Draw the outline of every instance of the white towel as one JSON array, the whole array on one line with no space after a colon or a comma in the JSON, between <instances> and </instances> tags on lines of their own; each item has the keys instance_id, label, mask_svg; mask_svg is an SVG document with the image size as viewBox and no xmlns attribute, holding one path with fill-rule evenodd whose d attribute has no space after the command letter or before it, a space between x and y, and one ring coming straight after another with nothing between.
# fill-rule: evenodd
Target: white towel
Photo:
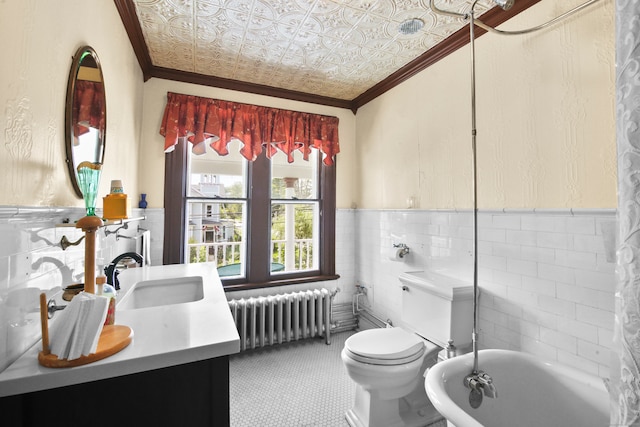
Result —
<instances>
[{"instance_id":1,"label":"white towel","mask_svg":"<svg viewBox=\"0 0 640 427\"><path fill-rule=\"evenodd\" d=\"M57 355L59 359L64 359L68 355L71 338L74 331L74 327L80 308L81 304L79 300L74 303L75 297L66 307L63 311L59 313L59 317L53 323L50 329L50 349L52 354Z\"/></svg>"},{"instance_id":2,"label":"white towel","mask_svg":"<svg viewBox=\"0 0 640 427\"><path fill-rule=\"evenodd\" d=\"M107 316L110 299L104 296L96 298L86 321L86 328L83 348L82 349L82 355L86 356L96 352L100 336Z\"/></svg>"},{"instance_id":3,"label":"white towel","mask_svg":"<svg viewBox=\"0 0 640 427\"><path fill-rule=\"evenodd\" d=\"M150 246L151 240L150 231L146 230L140 234L136 240L136 250L138 254L142 255L144 261L143 266L151 265L150 258Z\"/></svg>"},{"instance_id":4,"label":"white towel","mask_svg":"<svg viewBox=\"0 0 640 427\"><path fill-rule=\"evenodd\" d=\"M82 292L73 298L50 329L51 352L60 359L72 360L96 352L99 339L107 313L109 299L104 297Z\"/></svg>"}]
</instances>

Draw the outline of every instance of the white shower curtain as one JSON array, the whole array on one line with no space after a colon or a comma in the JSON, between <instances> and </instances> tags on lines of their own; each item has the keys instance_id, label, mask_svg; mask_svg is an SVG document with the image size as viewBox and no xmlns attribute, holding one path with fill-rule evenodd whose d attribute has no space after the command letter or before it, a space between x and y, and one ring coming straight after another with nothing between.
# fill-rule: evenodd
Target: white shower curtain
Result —
<instances>
[{"instance_id":1,"label":"white shower curtain","mask_svg":"<svg viewBox=\"0 0 640 427\"><path fill-rule=\"evenodd\" d=\"M617 263L618 282L616 292L616 309L614 342L616 354L612 361L610 389L611 397L611 426L640 426L640 0L616 0L616 133L618 157L618 201L619 241Z\"/></svg>"}]
</instances>

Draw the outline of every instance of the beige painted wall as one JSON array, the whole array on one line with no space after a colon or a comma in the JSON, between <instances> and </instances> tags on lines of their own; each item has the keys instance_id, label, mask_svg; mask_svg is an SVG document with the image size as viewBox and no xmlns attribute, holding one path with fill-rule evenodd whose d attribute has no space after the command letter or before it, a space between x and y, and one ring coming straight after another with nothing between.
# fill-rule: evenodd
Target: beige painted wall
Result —
<instances>
[{"instance_id":1,"label":"beige painted wall","mask_svg":"<svg viewBox=\"0 0 640 427\"><path fill-rule=\"evenodd\" d=\"M478 204L480 208L616 208L616 163L614 97L615 72L614 67L614 0L603 1L567 21L534 34L522 36L483 35L476 43L478 182ZM472 206L471 171L470 48L466 47L361 108L357 115L358 208L405 208L412 196L420 208L468 208ZM541 2L503 25L502 29L520 29L538 25L580 4L582 0Z\"/></svg>"},{"instance_id":2,"label":"beige painted wall","mask_svg":"<svg viewBox=\"0 0 640 427\"><path fill-rule=\"evenodd\" d=\"M0 50L3 54L0 66L0 179L3 184L0 193L0 205L41 206L83 206L82 200L76 197L70 182L65 162L64 132L64 112L67 82L73 54L81 45L90 45L95 49L102 63L107 101L107 141L104 166L99 193L102 197L108 193L111 179L122 179L127 194L137 195L138 143L140 132L142 108L142 74L115 6L112 1L58 0L0 0ZM103 206L101 196L97 207Z\"/></svg>"},{"instance_id":3,"label":"beige painted wall","mask_svg":"<svg viewBox=\"0 0 640 427\"><path fill-rule=\"evenodd\" d=\"M150 207L163 207L164 156L158 131L167 90L336 116L340 118L341 152L338 157L338 208L405 208L411 196L420 208L466 208L471 206L469 76L469 48L461 50L361 108L355 118L350 111L189 84L152 79L143 85L139 67L115 7L109 2L92 2L92 14L101 20L83 20L84 0L0 1L0 46L5 57L0 66L0 151L0 180L5 184L0 196L0 205L49 206L83 206L73 194L64 162L64 101L71 56L80 45L89 44L96 49L104 68L108 108L107 147L100 194L107 194L111 179L123 179L126 192L136 200L141 191L149 194ZM477 42L479 202L480 208L557 207L616 207L614 99L614 37L613 0L606 0L563 24L534 35L505 37L487 34ZM582 1L574 0L563 2L542 2L502 27L509 29L536 25Z\"/></svg>"},{"instance_id":4,"label":"beige painted wall","mask_svg":"<svg viewBox=\"0 0 640 427\"><path fill-rule=\"evenodd\" d=\"M144 85L143 127L140 148L141 163L139 180L140 184L140 191L148 194L149 207L163 207L164 179L164 139L159 133L160 126L166 102L166 92L173 92L273 107L279 108L335 116L339 117L340 147L342 151L338 154L337 167L337 208L349 208L356 198L355 175L353 166L355 162L355 117L351 111L338 108L316 105L227 90L153 78Z\"/></svg>"}]
</instances>

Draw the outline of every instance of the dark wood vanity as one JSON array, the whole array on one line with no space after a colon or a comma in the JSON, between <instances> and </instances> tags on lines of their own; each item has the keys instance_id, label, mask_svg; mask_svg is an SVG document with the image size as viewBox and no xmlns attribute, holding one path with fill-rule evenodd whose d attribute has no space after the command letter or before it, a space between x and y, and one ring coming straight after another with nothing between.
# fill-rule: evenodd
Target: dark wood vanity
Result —
<instances>
[{"instance_id":1,"label":"dark wood vanity","mask_svg":"<svg viewBox=\"0 0 640 427\"><path fill-rule=\"evenodd\" d=\"M229 356L222 356L207 360L63 387L0 398L0 412L3 426L38 426L57 425L97 427L152 426L226 427L230 425L229 410Z\"/></svg>"}]
</instances>

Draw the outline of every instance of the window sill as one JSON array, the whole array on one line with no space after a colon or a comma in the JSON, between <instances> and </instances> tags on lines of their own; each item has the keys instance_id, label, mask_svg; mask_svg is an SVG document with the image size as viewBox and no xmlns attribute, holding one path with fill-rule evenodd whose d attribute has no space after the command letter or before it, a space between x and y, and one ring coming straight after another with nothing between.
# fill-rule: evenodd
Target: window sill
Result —
<instances>
[{"instance_id":1,"label":"window sill","mask_svg":"<svg viewBox=\"0 0 640 427\"><path fill-rule=\"evenodd\" d=\"M323 275L309 276L297 278L290 278L278 280L271 280L266 282L254 283L245 282L241 283L231 283L227 284L223 283L224 292L229 292L254 289L274 287L306 283L318 282L322 281L335 280L339 278L339 275L333 274L335 275Z\"/></svg>"}]
</instances>

